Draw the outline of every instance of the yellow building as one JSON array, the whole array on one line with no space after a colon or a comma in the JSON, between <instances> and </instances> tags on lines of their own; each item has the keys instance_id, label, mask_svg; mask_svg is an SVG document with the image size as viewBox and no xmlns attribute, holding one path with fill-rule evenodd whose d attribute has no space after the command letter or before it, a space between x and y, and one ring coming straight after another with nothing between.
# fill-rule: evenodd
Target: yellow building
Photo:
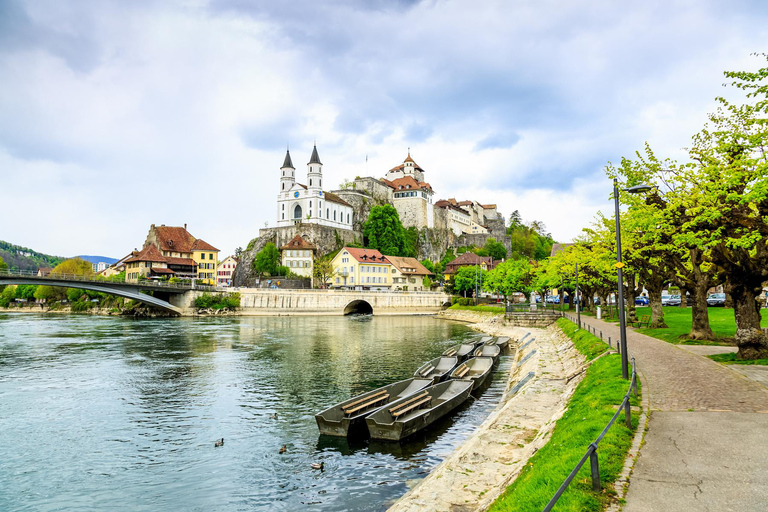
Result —
<instances>
[{"instance_id":1,"label":"yellow building","mask_svg":"<svg viewBox=\"0 0 768 512\"><path fill-rule=\"evenodd\" d=\"M406 291L429 291L429 287L424 286L424 278L434 275L415 258L409 257L405 257L385 256L392 265L390 275L392 282L392 289Z\"/></svg>"},{"instance_id":2,"label":"yellow building","mask_svg":"<svg viewBox=\"0 0 768 512\"><path fill-rule=\"evenodd\" d=\"M359 248L343 247L332 261L335 272L335 276L332 281L332 288L337 288L364 290L389 290L392 284L393 267L386 257L376 250Z\"/></svg>"},{"instance_id":3,"label":"yellow building","mask_svg":"<svg viewBox=\"0 0 768 512\"><path fill-rule=\"evenodd\" d=\"M215 274L218 263L218 254L219 250L200 239L196 239L191 248L192 258L197 265L197 277L203 282L207 284L216 284Z\"/></svg>"}]
</instances>

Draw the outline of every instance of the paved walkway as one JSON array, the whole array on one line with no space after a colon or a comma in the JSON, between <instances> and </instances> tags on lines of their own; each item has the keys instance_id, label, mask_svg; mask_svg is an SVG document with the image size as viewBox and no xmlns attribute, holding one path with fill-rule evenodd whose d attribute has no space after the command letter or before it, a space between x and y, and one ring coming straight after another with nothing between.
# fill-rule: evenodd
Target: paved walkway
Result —
<instances>
[{"instance_id":1,"label":"paved walkway","mask_svg":"<svg viewBox=\"0 0 768 512\"><path fill-rule=\"evenodd\" d=\"M646 512L680 510L693 511L766 511L768 507L768 388L737 371L675 345L637 333L628 327L627 337L630 356L634 356L644 385L643 392L649 395L651 413L648 430L630 481L624 512ZM615 340L619 339L619 327L590 317L582 316L582 321Z\"/></svg>"}]
</instances>

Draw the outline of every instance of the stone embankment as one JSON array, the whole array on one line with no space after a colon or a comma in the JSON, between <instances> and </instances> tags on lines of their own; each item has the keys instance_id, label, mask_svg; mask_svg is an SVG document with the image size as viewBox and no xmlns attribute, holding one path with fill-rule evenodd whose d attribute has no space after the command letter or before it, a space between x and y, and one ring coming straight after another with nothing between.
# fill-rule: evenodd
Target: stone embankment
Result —
<instances>
[{"instance_id":1,"label":"stone embankment","mask_svg":"<svg viewBox=\"0 0 768 512\"><path fill-rule=\"evenodd\" d=\"M514 327L505 324L503 316L466 311L445 311L439 317L464 321L477 320L471 327L489 334L510 336L515 341L530 333L516 348L515 363L510 371L506 392L498 407L479 428L477 432L423 480L396 502L389 510L395 512L413 512L427 510L456 512L486 509L518 475L531 456L548 441L555 424L565 411L569 400L583 375L584 358L555 324L546 329Z\"/></svg>"}]
</instances>

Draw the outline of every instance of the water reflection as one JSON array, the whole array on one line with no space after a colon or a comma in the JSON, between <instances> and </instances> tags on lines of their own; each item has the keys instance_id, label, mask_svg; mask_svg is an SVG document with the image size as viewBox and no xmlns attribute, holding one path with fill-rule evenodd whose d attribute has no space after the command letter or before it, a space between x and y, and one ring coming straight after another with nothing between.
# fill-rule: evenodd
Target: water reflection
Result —
<instances>
[{"instance_id":1,"label":"water reflection","mask_svg":"<svg viewBox=\"0 0 768 512\"><path fill-rule=\"evenodd\" d=\"M0 476L0 510L97 509L123 510L240 509L295 510L310 504L316 510L378 510L406 491L405 480L422 477L452 451L495 406L504 383L497 379L475 400L464 403L454 416L443 419L404 443L382 443L319 436L313 414L349 396L409 377L422 361L438 356L447 346L478 336L463 325L422 317L289 317L138 320L105 317L0 314ZM323 473L309 468L317 460L326 463ZM214 439L225 437L224 447L213 448ZM502 357L502 370L510 361Z\"/></svg>"}]
</instances>

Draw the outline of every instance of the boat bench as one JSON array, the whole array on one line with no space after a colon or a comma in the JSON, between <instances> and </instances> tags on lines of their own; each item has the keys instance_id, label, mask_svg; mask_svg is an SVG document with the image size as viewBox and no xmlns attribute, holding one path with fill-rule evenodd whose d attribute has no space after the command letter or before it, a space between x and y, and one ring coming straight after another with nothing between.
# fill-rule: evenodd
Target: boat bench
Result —
<instances>
[{"instance_id":1,"label":"boat bench","mask_svg":"<svg viewBox=\"0 0 768 512\"><path fill-rule=\"evenodd\" d=\"M447 357L451 357L455 355L457 352L457 350L453 348L446 350L443 355Z\"/></svg>"},{"instance_id":2,"label":"boat bench","mask_svg":"<svg viewBox=\"0 0 768 512\"><path fill-rule=\"evenodd\" d=\"M422 391L422 392L410 399L396 406L389 409L389 411L393 417L397 417L410 410L414 408L414 404L419 403L421 406L423 400L431 400L431 397L427 391Z\"/></svg>"},{"instance_id":3,"label":"boat bench","mask_svg":"<svg viewBox=\"0 0 768 512\"><path fill-rule=\"evenodd\" d=\"M432 399L432 397L428 395L419 400L404 408L400 408L395 411L390 410L391 415L396 418L405 414L410 411L430 403Z\"/></svg>"},{"instance_id":4,"label":"boat bench","mask_svg":"<svg viewBox=\"0 0 768 512\"><path fill-rule=\"evenodd\" d=\"M374 394L369 395L346 405L342 407L346 415L350 413L350 412L354 412L359 409L358 404L369 401L373 399L373 403L380 401L383 395L389 396L386 390L382 390Z\"/></svg>"},{"instance_id":5,"label":"boat bench","mask_svg":"<svg viewBox=\"0 0 768 512\"><path fill-rule=\"evenodd\" d=\"M389 399L390 395L388 394L381 395L371 400L361 404L351 409L344 409L345 415L350 415L361 410L363 410L377 404L384 402Z\"/></svg>"},{"instance_id":6,"label":"boat bench","mask_svg":"<svg viewBox=\"0 0 768 512\"><path fill-rule=\"evenodd\" d=\"M470 370L470 368L465 364L463 364L460 366L453 372L454 378L461 378L465 376Z\"/></svg>"},{"instance_id":7,"label":"boat bench","mask_svg":"<svg viewBox=\"0 0 768 512\"><path fill-rule=\"evenodd\" d=\"M430 364L418 373L423 377L424 377L428 375L435 369L435 366L434 366Z\"/></svg>"}]
</instances>

